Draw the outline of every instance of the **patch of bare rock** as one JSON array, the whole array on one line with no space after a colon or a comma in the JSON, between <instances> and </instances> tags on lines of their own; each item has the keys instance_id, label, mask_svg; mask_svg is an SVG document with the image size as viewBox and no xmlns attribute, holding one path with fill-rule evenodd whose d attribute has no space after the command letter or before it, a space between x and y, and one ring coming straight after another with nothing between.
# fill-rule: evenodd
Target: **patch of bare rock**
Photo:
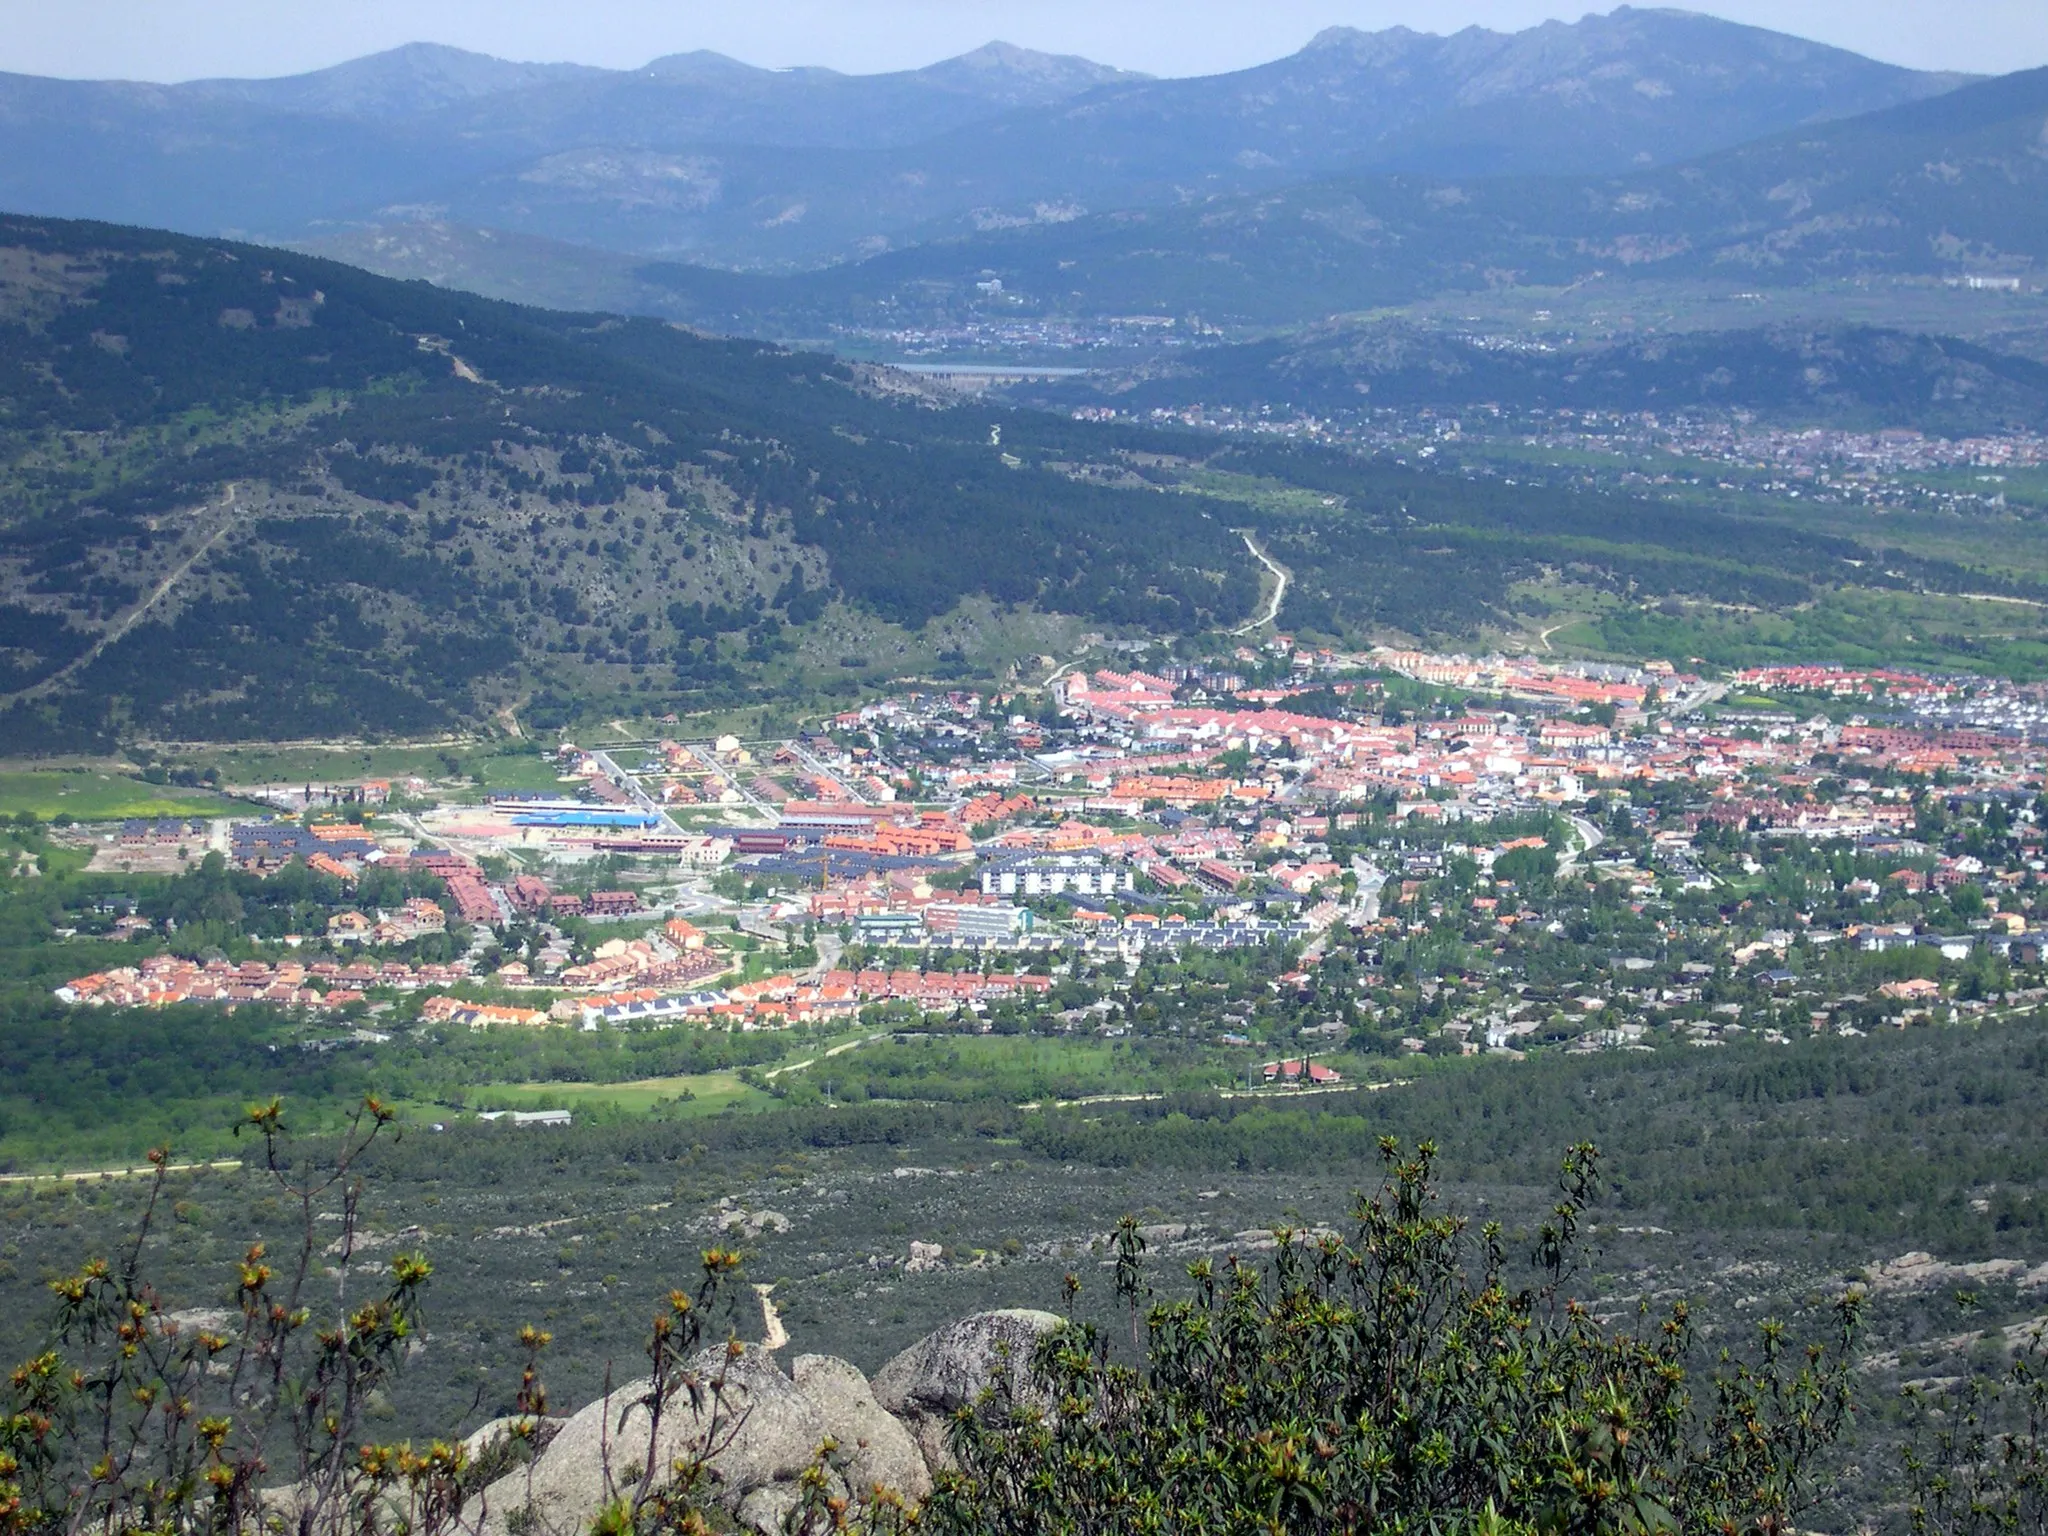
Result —
<instances>
[{"instance_id":1,"label":"patch of bare rock","mask_svg":"<svg viewBox=\"0 0 2048 1536\"><path fill-rule=\"evenodd\" d=\"M2000 1258L1964 1263L1945 1262L1926 1252L1916 1250L1871 1267L1867 1273L1867 1286L1873 1293L1913 1291L1956 1284L2010 1281L2023 1290L2048 1286L2048 1264L2030 1267L2021 1260Z\"/></svg>"},{"instance_id":2,"label":"patch of bare rock","mask_svg":"<svg viewBox=\"0 0 2048 1536\"><path fill-rule=\"evenodd\" d=\"M642 1400L650 1388L646 1379L623 1386L562 1420L532 1461L501 1476L484 1493L484 1527L489 1536L581 1532L611 1499L632 1495L650 1464L661 1477L676 1458L710 1451L711 1497L742 1526L764 1533L776 1531L801 1498L800 1479L828 1439L837 1445L829 1464L839 1492L866 1495L883 1488L917 1504L932 1492L932 1472L949 1464L945 1420L955 1409L978 1399L1011 1363L1024 1366L1042 1334L1063 1325L1053 1313L1002 1309L961 1319L928 1336L883 1366L872 1381L847 1361L813 1353L794 1358L786 1373L769 1352L748 1345L729 1359L721 1346L691 1359L689 1369L704 1382L724 1371L725 1387L718 1403L680 1391L664 1407L658 1428Z\"/></svg>"}]
</instances>

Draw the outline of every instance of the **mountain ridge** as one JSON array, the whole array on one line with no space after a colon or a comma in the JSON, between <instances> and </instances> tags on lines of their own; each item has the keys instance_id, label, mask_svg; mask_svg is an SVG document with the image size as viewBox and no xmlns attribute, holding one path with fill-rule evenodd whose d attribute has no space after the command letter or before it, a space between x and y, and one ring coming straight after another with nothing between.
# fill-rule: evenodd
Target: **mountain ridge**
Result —
<instances>
[{"instance_id":1,"label":"mountain ridge","mask_svg":"<svg viewBox=\"0 0 2048 1536\"><path fill-rule=\"evenodd\" d=\"M1635 281L1708 278L1765 287L1884 275L2039 279L2048 272L2048 67L1971 84L1934 99L1779 134L1675 166L1612 176L1438 178L1406 175L1337 178L1246 194L935 238L860 262L800 276L751 278L672 262L638 267L637 280L672 292L674 312L713 327L811 335L819 325L934 324L979 315L1194 315L1225 327L1283 327L1444 293L1502 287L1567 287L1622 273ZM1001 279L1000 304L977 298L977 282Z\"/></svg>"},{"instance_id":2,"label":"mountain ridge","mask_svg":"<svg viewBox=\"0 0 2048 1536\"><path fill-rule=\"evenodd\" d=\"M314 69L281 76L200 78L172 83L123 79L81 79L65 83L133 89L208 100L228 100L337 115L401 116L428 113L463 102L537 86L576 81L613 81L648 75L685 79L717 76L795 80L888 80L909 77L976 85L1003 77L1042 82L1063 90L1076 80L1087 84L1151 78L1072 55L1047 53L995 40L963 53L914 68L854 74L815 65L773 70L711 50L686 50L654 57L641 66L618 68L565 61L512 60L447 44L418 40Z\"/></svg>"},{"instance_id":3,"label":"mountain ridge","mask_svg":"<svg viewBox=\"0 0 2048 1536\"><path fill-rule=\"evenodd\" d=\"M604 71L580 64L513 61L443 44L418 41L318 69L280 77L254 78L213 77L159 87L172 95L334 116L387 118L425 113L460 102L555 81L600 76Z\"/></svg>"},{"instance_id":4,"label":"mountain ridge","mask_svg":"<svg viewBox=\"0 0 2048 1536\"><path fill-rule=\"evenodd\" d=\"M1536 169L1601 173L1675 161L1780 128L1951 90L1956 78L1901 69L1798 39L1681 12L1623 10L1511 33L1330 33L1287 57L1224 75L1153 81L1081 60L994 44L923 69L868 76L762 70L705 55L675 55L633 72L507 63L429 46L404 50L282 81L158 87L0 77L0 207L301 241L423 217L650 256L754 270L800 270L952 235L1266 190L1364 170L1461 175Z\"/></svg>"}]
</instances>

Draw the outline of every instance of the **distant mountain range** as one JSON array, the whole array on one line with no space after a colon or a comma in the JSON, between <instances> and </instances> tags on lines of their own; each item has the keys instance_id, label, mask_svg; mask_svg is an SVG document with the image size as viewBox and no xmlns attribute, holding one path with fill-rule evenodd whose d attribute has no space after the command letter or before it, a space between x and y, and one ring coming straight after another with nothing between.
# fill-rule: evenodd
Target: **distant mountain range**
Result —
<instances>
[{"instance_id":1,"label":"distant mountain range","mask_svg":"<svg viewBox=\"0 0 2048 1536\"><path fill-rule=\"evenodd\" d=\"M440 45L413 44L312 73L269 80L206 80L165 88L172 97L188 101L233 102L279 112L388 123L441 116L440 130L514 141L528 148L558 148L567 143L605 142L628 148L668 142L737 143L815 148L872 148L912 142L1007 109L1055 104L1096 86L1146 78L1079 58L1036 52L999 43L914 71L855 76L819 68L763 70L706 50L665 56L631 72L577 65L515 63Z\"/></svg>"},{"instance_id":2,"label":"distant mountain range","mask_svg":"<svg viewBox=\"0 0 2048 1536\"><path fill-rule=\"evenodd\" d=\"M1297 54L1253 69L1201 79L1155 80L998 44L922 70L875 76L760 70L711 54L674 55L633 71L513 63L421 44L293 79L153 85L0 77L0 205L21 212L93 217L317 243L361 258L418 223L738 268L789 271L953 237L1073 228L1115 210L1154 209L1164 220L1214 199L1363 174L1433 178L1614 173L1684 161L1774 132L1940 95L1960 79L1898 68L1776 33L1680 12L1628 9L1511 34L1327 31Z\"/></svg>"},{"instance_id":3,"label":"distant mountain range","mask_svg":"<svg viewBox=\"0 0 2048 1536\"><path fill-rule=\"evenodd\" d=\"M2038 284L2048 256L2048 68L1971 84L1931 99L1780 134L1682 164L1622 175L1447 178L1388 174L1328 180L1167 208L1122 210L1050 228L999 231L929 244L781 281L679 264L644 264L626 273L635 284L667 287L669 311L710 327L810 335L826 324L911 325L1003 316L1150 314L1250 327L1282 327L1452 291L1523 285L1574 286L1602 277L1711 279L1739 289L1888 274L2019 279Z\"/></svg>"},{"instance_id":4,"label":"distant mountain range","mask_svg":"<svg viewBox=\"0 0 2048 1536\"><path fill-rule=\"evenodd\" d=\"M923 70L873 76L757 69L711 53L676 54L634 71L510 63L441 46L413 45L303 76L263 81L211 80L171 86L0 76L0 207L23 212L111 217L206 233L298 235L321 227L450 207L475 220L589 243L611 234L631 250L693 250L707 209L729 210L734 167L784 158L827 166L843 153L887 151L1016 109L1063 100L1097 85L1134 78L1100 65L995 45Z\"/></svg>"}]
</instances>

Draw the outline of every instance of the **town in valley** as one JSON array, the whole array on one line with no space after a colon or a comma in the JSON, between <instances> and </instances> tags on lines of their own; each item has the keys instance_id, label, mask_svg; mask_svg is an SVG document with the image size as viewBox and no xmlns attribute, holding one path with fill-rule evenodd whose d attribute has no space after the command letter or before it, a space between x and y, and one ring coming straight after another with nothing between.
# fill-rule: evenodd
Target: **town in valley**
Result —
<instances>
[{"instance_id":1,"label":"town in valley","mask_svg":"<svg viewBox=\"0 0 2048 1536\"><path fill-rule=\"evenodd\" d=\"M1929 1028L2029 1011L2043 1000L2048 834L2039 784L2048 748L2048 700L2040 689L1966 676L1805 665L1688 674L1671 666L1297 646L1285 635L1188 662L1136 652L1063 668L1034 704L959 689L906 691L828 716L789 740L659 738L532 749L552 788L493 791L422 775L230 785L245 813L105 824L61 818L41 834L105 874L233 872L300 895L229 932L189 925L114 879L62 931L121 940L134 958L65 979L54 995L73 1008L270 1005L373 1044L402 1029L736 1030L880 1040L913 1031L1175 1038L1200 1048L1215 1092L1374 1087L1399 1080L1403 1058L1723 1046Z\"/></svg>"}]
</instances>

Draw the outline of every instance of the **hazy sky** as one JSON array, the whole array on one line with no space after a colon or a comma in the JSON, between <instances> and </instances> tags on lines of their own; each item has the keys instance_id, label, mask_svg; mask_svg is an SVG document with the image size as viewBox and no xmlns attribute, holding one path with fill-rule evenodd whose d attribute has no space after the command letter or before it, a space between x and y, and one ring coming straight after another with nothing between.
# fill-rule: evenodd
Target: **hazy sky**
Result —
<instances>
[{"instance_id":1,"label":"hazy sky","mask_svg":"<svg viewBox=\"0 0 2048 1536\"><path fill-rule=\"evenodd\" d=\"M857 72L917 66L997 38L1160 74L1214 73L1288 54L1323 26L1340 23L1372 28L1401 24L1439 33L1474 24L1507 30L1582 14L1581 8L1536 0L964 0L0 0L0 70L84 77L174 80L209 75L269 75L303 71L415 39L444 42L512 58L630 67L667 52L709 47L761 65L822 64ZM1902 64L1994 72L2048 64L2048 0L1708 0L1694 9L1812 37Z\"/></svg>"}]
</instances>

